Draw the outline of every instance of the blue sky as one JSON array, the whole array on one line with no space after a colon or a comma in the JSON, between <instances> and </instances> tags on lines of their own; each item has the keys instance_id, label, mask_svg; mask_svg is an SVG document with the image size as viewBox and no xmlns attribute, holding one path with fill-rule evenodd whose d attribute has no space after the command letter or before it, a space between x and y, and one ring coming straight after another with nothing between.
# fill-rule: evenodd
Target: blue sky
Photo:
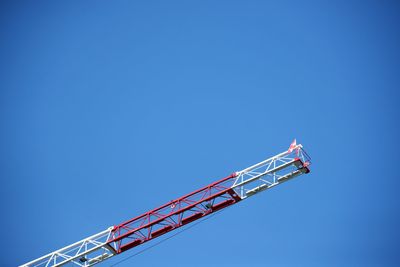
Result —
<instances>
[{"instance_id":1,"label":"blue sky","mask_svg":"<svg viewBox=\"0 0 400 267\"><path fill-rule=\"evenodd\" d=\"M131 1L5 1L1 3L0 41L0 171L2 182L0 198L2 239L1 266L14 266L31 260L128 219L286 149L295 136L314 160L311 173L243 202L154 248L118 265L123 266L382 266L398 266L399 229L397 151L399 128L398 92L400 59L399 5L393 1L266 1ZM109 266L135 253L130 251L106 262L101 266Z\"/></svg>"}]
</instances>

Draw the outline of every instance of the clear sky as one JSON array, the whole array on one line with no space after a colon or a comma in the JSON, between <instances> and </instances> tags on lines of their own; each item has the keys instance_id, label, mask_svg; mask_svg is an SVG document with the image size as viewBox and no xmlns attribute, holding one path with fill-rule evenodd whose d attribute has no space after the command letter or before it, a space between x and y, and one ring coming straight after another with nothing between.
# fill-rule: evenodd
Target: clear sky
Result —
<instances>
[{"instance_id":1,"label":"clear sky","mask_svg":"<svg viewBox=\"0 0 400 267\"><path fill-rule=\"evenodd\" d=\"M31 260L114 225L287 149L294 137L302 144L313 159L312 172L241 203L152 249L117 266L399 266L399 175L396 169L399 131L400 9L396 1L157 1L85 1L2 1L0 21L0 178L1 237L2 245L1 266L14 266ZM138 251L132 250L100 265L109 266Z\"/></svg>"}]
</instances>

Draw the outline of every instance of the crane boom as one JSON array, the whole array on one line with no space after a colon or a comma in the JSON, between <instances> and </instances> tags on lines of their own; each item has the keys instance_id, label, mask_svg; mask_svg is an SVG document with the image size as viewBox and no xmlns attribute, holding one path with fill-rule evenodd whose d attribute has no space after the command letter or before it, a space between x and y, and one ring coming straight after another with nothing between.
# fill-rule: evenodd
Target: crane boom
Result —
<instances>
[{"instance_id":1,"label":"crane boom","mask_svg":"<svg viewBox=\"0 0 400 267\"><path fill-rule=\"evenodd\" d=\"M171 201L157 208L115 226L112 226L101 232L27 263L20 267L55 267L64 265L69 263L84 267L91 266L174 230L252 196L260 192L273 187L302 174L310 172L309 167L311 160L301 145L294 142L288 150L240 171L234 173L193 192Z\"/></svg>"}]
</instances>

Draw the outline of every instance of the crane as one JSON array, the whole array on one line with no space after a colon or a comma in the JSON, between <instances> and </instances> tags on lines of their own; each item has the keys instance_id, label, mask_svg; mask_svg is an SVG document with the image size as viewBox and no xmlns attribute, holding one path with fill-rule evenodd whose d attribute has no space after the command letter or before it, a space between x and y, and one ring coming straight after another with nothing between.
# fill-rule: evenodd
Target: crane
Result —
<instances>
[{"instance_id":1,"label":"crane","mask_svg":"<svg viewBox=\"0 0 400 267\"><path fill-rule=\"evenodd\" d=\"M91 236L22 265L19 267L55 267L70 264L85 267L92 266L163 235L167 233L246 199L298 176L310 172L311 159L300 144L296 144L296 138L291 144L288 150L260 162L212 183L193 192L171 201L163 205L117 225L112 226L101 232Z\"/></svg>"}]
</instances>

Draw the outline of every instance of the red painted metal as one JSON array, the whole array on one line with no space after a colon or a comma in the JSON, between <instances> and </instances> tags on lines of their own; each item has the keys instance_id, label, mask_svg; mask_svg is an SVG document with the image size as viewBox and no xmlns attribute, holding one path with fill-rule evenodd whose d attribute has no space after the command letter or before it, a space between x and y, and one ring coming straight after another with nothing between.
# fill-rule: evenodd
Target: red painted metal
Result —
<instances>
[{"instance_id":1,"label":"red painted metal","mask_svg":"<svg viewBox=\"0 0 400 267\"><path fill-rule=\"evenodd\" d=\"M184 225L194 221L202 217L203 217L203 213L202 212L198 212L198 213L193 214L182 219L181 221L182 225Z\"/></svg>"},{"instance_id":2,"label":"red painted metal","mask_svg":"<svg viewBox=\"0 0 400 267\"><path fill-rule=\"evenodd\" d=\"M125 222L114 227L113 231L108 244L116 246L116 253L120 253L167 233L175 229L208 215L221 209L234 204L242 199L230 188L235 180L236 174L231 175L211 184L182 197L167 203L159 207Z\"/></svg>"},{"instance_id":3,"label":"red painted metal","mask_svg":"<svg viewBox=\"0 0 400 267\"><path fill-rule=\"evenodd\" d=\"M142 242L142 240L138 239L130 243L128 243L120 247L120 252L125 252L123 251L129 250L129 249L141 244Z\"/></svg>"},{"instance_id":4,"label":"red painted metal","mask_svg":"<svg viewBox=\"0 0 400 267\"><path fill-rule=\"evenodd\" d=\"M236 201L232 199L227 199L229 200L226 200L220 203L213 206L212 205L212 210L215 211L222 209L234 203Z\"/></svg>"},{"instance_id":5,"label":"red painted metal","mask_svg":"<svg viewBox=\"0 0 400 267\"><path fill-rule=\"evenodd\" d=\"M154 238L163 234L164 234L173 229L173 226L172 225L168 225L162 228L152 232L151 237Z\"/></svg>"}]
</instances>

